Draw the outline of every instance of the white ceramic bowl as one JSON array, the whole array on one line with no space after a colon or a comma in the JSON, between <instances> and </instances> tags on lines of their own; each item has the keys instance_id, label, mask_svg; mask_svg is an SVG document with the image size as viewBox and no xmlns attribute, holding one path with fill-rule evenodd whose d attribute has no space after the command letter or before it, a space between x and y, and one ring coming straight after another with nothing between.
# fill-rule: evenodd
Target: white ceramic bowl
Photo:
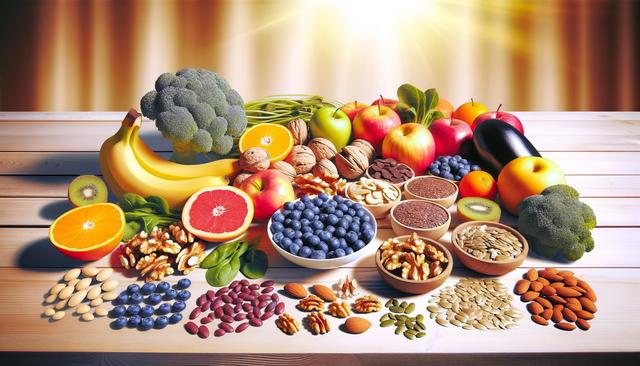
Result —
<instances>
[{"instance_id":1,"label":"white ceramic bowl","mask_svg":"<svg viewBox=\"0 0 640 366\"><path fill-rule=\"evenodd\" d=\"M270 241L275 250L286 259L291 262L302 267L317 269L331 269L343 266L354 261L363 255L366 250L366 248L373 244L377 235L377 223L373 215L370 210L363 206L371 216L374 232L374 238L361 249L351 254L342 257L327 259L317 259L305 258L298 256L292 254L280 247L273 239L271 231L272 218L268 221L267 228L267 233ZM280 212L283 210L281 209L276 212Z\"/></svg>"}]
</instances>

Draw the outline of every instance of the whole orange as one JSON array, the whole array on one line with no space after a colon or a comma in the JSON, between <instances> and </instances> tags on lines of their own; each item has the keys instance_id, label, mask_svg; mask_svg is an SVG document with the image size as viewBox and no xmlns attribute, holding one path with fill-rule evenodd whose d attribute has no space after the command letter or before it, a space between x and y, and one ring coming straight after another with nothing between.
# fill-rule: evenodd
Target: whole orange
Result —
<instances>
[{"instance_id":1,"label":"whole orange","mask_svg":"<svg viewBox=\"0 0 640 366\"><path fill-rule=\"evenodd\" d=\"M483 104L472 100L471 101L463 104L458 107L453 113L453 118L463 120L471 126L477 116L488 111L488 108Z\"/></svg>"},{"instance_id":2,"label":"whole orange","mask_svg":"<svg viewBox=\"0 0 640 366\"><path fill-rule=\"evenodd\" d=\"M493 177L488 173L484 171L472 171L463 177L459 184L460 197L479 197L494 200L497 194L497 184Z\"/></svg>"}]
</instances>

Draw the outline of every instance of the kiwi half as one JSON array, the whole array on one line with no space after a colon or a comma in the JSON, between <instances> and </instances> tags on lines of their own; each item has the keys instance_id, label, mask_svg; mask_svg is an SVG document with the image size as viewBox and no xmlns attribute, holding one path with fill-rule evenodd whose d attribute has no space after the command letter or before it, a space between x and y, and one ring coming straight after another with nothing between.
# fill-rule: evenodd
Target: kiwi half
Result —
<instances>
[{"instance_id":1,"label":"kiwi half","mask_svg":"<svg viewBox=\"0 0 640 366\"><path fill-rule=\"evenodd\" d=\"M501 209L497 203L488 199L476 197L467 197L459 200L457 204L457 214L461 222L472 221L490 221L499 222L501 214Z\"/></svg>"},{"instance_id":2,"label":"kiwi half","mask_svg":"<svg viewBox=\"0 0 640 366\"><path fill-rule=\"evenodd\" d=\"M96 176L92 175L83 175L75 178L70 184L68 188L68 198L73 206L78 207L96 203L103 203L108 201L108 190L103 180Z\"/></svg>"}]
</instances>

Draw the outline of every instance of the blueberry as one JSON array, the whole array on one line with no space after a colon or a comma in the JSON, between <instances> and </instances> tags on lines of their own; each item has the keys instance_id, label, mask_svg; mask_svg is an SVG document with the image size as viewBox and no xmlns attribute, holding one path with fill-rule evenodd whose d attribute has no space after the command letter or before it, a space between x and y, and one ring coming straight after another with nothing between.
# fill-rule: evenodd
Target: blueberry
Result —
<instances>
[{"instance_id":1,"label":"blueberry","mask_svg":"<svg viewBox=\"0 0 640 366\"><path fill-rule=\"evenodd\" d=\"M142 294L138 293L135 293L130 296L129 301L130 304L138 304L142 302L144 298Z\"/></svg>"},{"instance_id":2,"label":"blueberry","mask_svg":"<svg viewBox=\"0 0 640 366\"><path fill-rule=\"evenodd\" d=\"M434 161L434 163L433 161L429 167L430 170L435 169L436 169L440 166L440 162L436 161Z\"/></svg>"},{"instance_id":3,"label":"blueberry","mask_svg":"<svg viewBox=\"0 0 640 366\"><path fill-rule=\"evenodd\" d=\"M296 201L294 205L295 210L299 211L303 211L305 208L306 207L304 202L302 201ZM305 197L307 196L303 196L303 198Z\"/></svg>"},{"instance_id":4,"label":"blueberry","mask_svg":"<svg viewBox=\"0 0 640 366\"><path fill-rule=\"evenodd\" d=\"M294 202L290 201L284 204L284 209L288 211L290 211L294 209Z\"/></svg>"},{"instance_id":5,"label":"blueberry","mask_svg":"<svg viewBox=\"0 0 640 366\"><path fill-rule=\"evenodd\" d=\"M327 226L325 229L325 230L333 235L333 232L334 234L336 228L333 226Z\"/></svg>"},{"instance_id":6,"label":"blueberry","mask_svg":"<svg viewBox=\"0 0 640 366\"><path fill-rule=\"evenodd\" d=\"M323 201L327 201L329 199L329 195L325 194L326 193L322 193L317 197L319 198Z\"/></svg>"},{"instance_id":7,"label":"blueberry","mask_svg":"<svg viewBox=\"0 0 640 366\"><path fill-rule=\"evenodd\" d=\"M443 176L445 179L454 180L454 176L450 173L446 172L448 173L444 173Z\"/></svg>"},{"instance_id":8,"label":"blueberry","mask_svg":"<svg viewBox=\"0 0 640 366\"><path fill-rule=\"evenodd\" d=\"M334 250L340 247L340 241L339 239L334 237L335 238L331 238L329 242L327 243L330 249Z\"/></svg>"},{"instance_id":9,"label":"blueberry","mask_svg":"<svg viewBox=\"0 0 640 366\"><path fill-rule=\"evenodd\" d=\"M324 251L320 250L313 250L310 256L311 259L326 259L326 254Z\"/></svg>"},{"instance_id":10,"label":"blueberry","mask_svg":"<svg viewBox=\"0 0 640 366\"><path fill-rule=\"evenodd\" d=\"M348 211L347 214L352 217L356 215L356 211L355 209L351 207Z\"/></svg>"},{"instance_id":11,"label":"blueberry","mask_svg":"<svg viewBox=\"0 0 640 366\"><path fill-rule=\"evenodd\" d=\"M472 171L476 171L481 170L480 166L473 164L475 165L471 165L471 169Z\"/></svg>"},{"instance_id":12,"label":"blueberry","mask_svg":"<svg viewBox=\"0 0 640 366\"><path fill-rule=\"evenodd\" d=\"M373 230L372 229L362 230L362 236L361 234L362 239L366 242L371 242L369 241L373 240L375 234Z\"/></svg>"},{"instance_id":13,"label":"blueberry","mask_svg":"<svg viewBox=\"0 0 640 366\"><path fill-rule=\"evenodd\" d=\"M321 242L320 238L318 236L314 235L310 238L309 243L310 245L315 247L319 245Z\"/></svg>"},{"instance_id":14,"label":"blueberry","mask_svg":"<svg viewBox=\"0 0 640 366\"><path fill-rule=\"evenodd\" d=\"M156 318L154 324L154 328L158 329L162 329L166 327L169 323L169 319L165 316L160 316Z\"/></svg>"},{"instance_id":15,"label":"blueberry","mask_svg":"<svg viewBox=\"0 0 640 366\"><path fill-rule=\"evenodd\" d=\"M188 300L191 296L191 292L187 290L182 290L180 291L179 291L176 297L177 300L184 301Z\"/></svg>"},{"instance_id":16,"label":"blueberry","mask_svg":"<svg viewBox=\"0 0 640 366\"><path fill-rule=\"evenodd\" d=\"M277 212L273 214L272 219L273 222L277 222L282 223L284 220L285 219L283 214L281 212Z\"/></svg>"},{"instance_id":17,"label":"blueberry","mask_svg":"<svg viewBox=\"0 0 640 366\"><path fill-rule=\"evenodd\" d=\"M346 236L345 238L348 243L352 244L358 241L358 235L356 231L349 231Z\"/></svg>"},{"instance_id":18,"label":"blueberry","mask_svg":"<svg viewBox=\"0 0 640 366\"><path fill-rule=\"evenodd\" d=\"M183 311L186 307L186 306L185 302L181 301L175 301L172 306L171 309L173 312L179 312Z\"/></svg>"},{"instance_id":19,"label":"blueberry","mask_svg":"<svg viewBox=\"0 0 640 366\"><path fill-rule=\"evenodd\" d=\"M293 241L289 238L286 237L282 239L279 244L282 248L286 249L293 244Z\"/></svg>"},{"instance_id":20,"label":"blueberry","mask_svg":"<svg viewBox=\"0 0 640 366\"><path fill-rule=\"evenodd\" d=\"M345 215L344 214L342 211L338 210L336 210L334 214L339 218L341 218Z\"/></svg>"},{"instance_id":21,"label":"blueberry","mask_svg":"<svg viewBox=\"0 0 640 366\"><path fill-rule=\"evenodd\" d=\"M290 219L294 221L299 220L301 219L302 215L302 211L300 210L294 210L296 211L292 211ZM291 222L287 225L286 221L285 220L285 225L288 226L292 223Z\"/></svg>"},{"instance_id":22,"label":"blueberry","mask_svg":"<svg viewBox=\"0 0 640 366\"><path fill-rule=\"evenodd\" d=\"M167 282L164 281L157 284L156 292L161 293L163 293L170 289L171 285Z\"/></svg>"},{"instance_id":23,"label":"blueberry","mask_svg":"<svg viewBox=\"0 0 640 366\"><path fill-rule=\"evenodd\" d=\"M135 315L136 315L141 311L141 307L139 305L135 304L133 305L131 305L126 308L125 314L130 316Z\"/></svg>"},{"instance_id":24,"label":"blueberry","mask_svg":"<svg viewBox=\"0 0 640 366\"><path fill-rule=\"evenodd\" d=\"M430 172L432 175L439 176L441 173L442 172L438 169L431 169Z\"/></svg>"},{"instance_id":25,"label":"blueberry","mask_svg":"<svg viewBox=\"0 0 640 366\"><path fill-rule=\"evenodd\" d=\"M341 196L333 196L333 198L334 202L338 203L338 204L343 202L346 200Z\"/></svg>"},{"instance_id":26,"label":"blueberry","mask_svg":"<svg viewBox=\"0 0 640 366\"><path fill-rule=\"evenodd\" d=\"M303 248L302 246L298 252L298 255L304 258L310 257L312 250L311 248L307 246L303 246Z\"/></svg>"},{"instance_id":27,"label":"blueberry","mask_svg":"<svg viewBox=\"0 0 640 366\"><path fill-rule=\"evenodd\" d=\"M142 317L148 317L154 314L155 310L153 306L147 305L145 305L140 311L139 315Z\"/></svg>"},{"instance_id":28,"label":"blueberry","mask_svg":"<svg viewBox=\"0 0 640 366\"><path fill-rule=\"evenodd\" d=\"M352 224L350 228L351 228L351 231L353 231L357 233L360 232L361 229L359 223L356 223Z\"/></svg>"},{"instance_id":29,"label":"blueberry","mask_svg":"<svg viewBox=\"0 0 640 366\"><path fill-rule=\"evenodd\" d=\"M314 205L319 206L323 203L323 200L321 198L317 197L315 197L312 201Z\"/></svg>"},{"instance_id":30,"label":"blueberry","mask_svg":"<svg viewBox=\"0 0 640 366\"><path fill-rule=\"evenodd\" d=\"M345 249L348 245L345 239L344 238L340 238L339 241L340 244L339 247L344 249L344 247Z\"/></svg>"},{"instance_id":31,"label":"blueberry","mask_svg":"<svg viewBox=\"0 0 640 366\"><path fill-rule=\"evenodd\" d=\"M337 226L346 229L350 228L349 227L349 220L345 217L344 217L338 222Z\"/></svg>"},{"instance_id":32,"label":"blueberry","mask_svg":"<svg viewBox=\"0 0 640 366\"><path fill-rule=\"evenodd\" d=\"M156 305L160 303L162 300L162 296L159 294L154 293L154 294L149 295L147 298L147 303L152 305Z\"/></svg>"},{"instance_id":33,"label":"blueberry","mask_svg":"<svg viewBox=\"0 0 640 366\"><path fill-rule=\"evenodd\" d=\"M300 198L300 201L304 203L308 203L312 201L311 196L307 195L305 195Z\"/></svg>"},{"instance_id":34,"label":"blueberry","mask_svg":"<svg viewBox=\"0 0 640 366\"><path fill-rule=\"evenodd\" d=\"M318 236L321 241L325 242L329 240L332 236L330 232L326 231L321 231Z\"/></svg>"},{"instance_id":35,"label":"blueberry","mask_svg":"<svg viewBox=\"0 0 640 366\"><path fill-rule=\"evenodd\" d=\"M183 278L177 282L177 288L180 289L186 289L190 287L191 283L191 281L187 278Z\"/></svg>"},{"instance_id":36,"label":"blueberry","mask_svg":"<svg viewBox=\"0 0 640 366\"><path fill-rule=\"evenodd\" d=\"M314 229L320 229L320 230L324 229L324 225L321 221L317 220L319 221L314 221L312 225Z\"/></svg>"},{"instance_id":37,"label":"blueberry","mask_svg":"<svg viewBox=\"0 0 640 366\"><path fill-rule=\"evenodd\" d=\"M272 238L274 239L272 240L278 244L280 244L284 237L284 234L282 232L278 232L278 233L273 234Z\"/></svg>"},{"instance_id":38,"label":"blueberry","mask_svg":"<svg viewBox=\"0 0 640 366\"><path fill-rule=\"evenodd\" d=\"M303 226L301 229L301 231L303 234L306 233L313 233L313 228L309 226Z\"/></svg>"},{"instance_id":39,"label":"blueberry","mask_svg":"<svg viewBox=\"0 0 640 366\"><path fill-rule=\"evenodd\" d=\"M130 284L127 288L127 290L126 290L128 294L132 294L140 292L140 286L136 284Z\"/></svg>"},{"instance_id":40,"label":"blueberry","mask_svg":"<svg viewBox=\"0 0 640 366\"><path fill-rule=\"evenodd\" d=\"M295 231L294 232L294 239L298 239L302 237L302 232L298 230L297 230Z\"/></svg>"},{"instance_id":41,"label":"blueberry","mask_svg":"<svg viewBox=\"0 0 640 366\"><path fill-rule=\"evenodd\" d=\"M178 292L177 291L173 289L169 289L163 296L165 300L172 300L176 297Z\"/></svg>"},{"instance_id":42,"label":"blueberry","mask_svg":"<svg viewBox=\"0 0 640 366\"><path fill-rule=\"evenodd\" d=\"M353 248L349 247L348 247L344 249L346 255L349 255L353 253L354 252Z\"/></svg>"},{"instance_id":43,"label":"blueberry","mask_svg":"<svg viewBox=\"0 0 640 366\"><path fill-rule=\"evenodd\" d=\"M328 218L327 219L328 224L332 225L336 225L339 221L339 218L334 214L329 214Z\"/></svg>"},{"instance_id":44,"label":"blueberry","mask_svg":"<svg viewBox=\"0 0 640 366\"><path fill-rule=\"evenodd\" d=\"M291 225L292 220L291 218L287 218L287 220L286 218L283 224L285 227L289 227L287 226Z\"/></svg>"},{"instance_id":45,"label":"blueberry","mask_svg":"<svg viewBox=\"0 0 640 366\"><path fill-rule=\"evenodd\" d=\"M124 315L126 311L126 307L122 305L116 305L111 311L112 318L113 317L120 317Z\"/></svg>"},{"instance_id":46,"label":"blueberry","mask_svg":"<svg viewBox=\"0 0 640 366\"><path fill-rule=\"evenodd\" d=\"M154 322L153 318L149 317L147 317L141 319L138 329L141 330L148 330L152 328L154 324Z\"/></svg>"},{"instance_id":47,"label":"blueberry","mask_svg":"<svg viewBox=\"0 0 640 366\"><path fill-rule=\"evenodd\" d=\"M293 240L292 243L297 245L300 246L304 245L303 240L301 238L297 238Z\"/></svg>"},{"instance_id":48,"label":"blueberry","mask_svg":"<svg viewBox=\"0 0 640 366\"><path fill-rule=\"evenodd\" d=\"M291 244L287 249L290 253L294 255L298 255L299 249L300 251L300 246L296 244Z\"/></svg>"},{"instance_id":49,"label":"blueberry","mask_svg":"<svg viewBox=\"0 0 640 366\"><path fill-rule=\"evenodd\" d=\"M313 220L315 217L315 213L310 209L305 209L302 214L303 217L308 219L309 220Z\"/></svg>"},{"instance_id":50,"label":"blueberry","mask_svg":"<svg viewBox=\"0 0 640 366\"><path fill-rule=\"evenodd\" d=\"M286 238L293 239L295 238L295 230L294 230L290 228L286 228L283 232L283 233Z\"/></svg>"},{"instance_id":51,"label":"blueberry","mask_svg":"<svg viewBox=\"0 0 640 366\"><path fill-rule=\"evenodd\" d=\"M453 180L457 180L455 181L461 180L462 177L459 175L454 175L454 176Z\"/></svg>"},{"instance_id":52,"label":"blueberry","mask_svg":"<svg viewBox=\"0 0 640 366\"><path fill-rule=\"evenodd\" d=\"M334 236L338 238L342 238L346 235L346 231L345 228L341 227L337 227L334 233Z\"/></svg>"},{"instance_id":53,"label":"blueberry","mask_svg":"<svg viewBox=\"0 0 640 366\"><path fill-rule=\"evenodd\" d=\"M156 291L156 285L157 284L149 282L151 283L145 283L141 288L140 292L145 295L148 295Z\"/></svg>"},{"instance_id":54,"label":"blueberry","mask_svg":"<svg viewBox=\"0 0 640 366\"><path fill-rule=\"evenodd\" d=\"M326 254L326 258L331 259L331 258L335 258L335 251L330 251Z\"/></svg>"},{"instance_id":55,"label":"blueberry","mask_svg":"<svg viewBox=\"0 0 640 366\"><path fill-rule=\"evenodd\" d=\"M328 244L324 242L321 242L317 247L317 249L324 251L324 252L328 252L329 250Z\"/></svg>"},{"instance_id":56,"label":"blueberry","mask_svg":"<svg viewBox=\"0 0 640 366\"><path fill-rule=\"evenodd\" d=\"M469 164L468 160L463 158L460 158L459 161L460 164L465 164L463 165Z\"/></svg>"},{"instance_id":57,"label":"blueberry","mask_svg":"<svg viewBox=\"0 0 640 366\"><path fill-rule=\"evenodd\" d=\"M357 251L363 248L366 244L362 240L358 240L355 244L352 245L353 250L356 251Z\"/></svg>"},{"instance_id":58,"label":"blueberry","mask_svg":"<svg viewBox=\"0 0 640 366\"><path fill-rule=\"evenodd\" d=\"M127 324L128 327L133 328L137 327L140 323L141 321L141 317L138 315L133 315L128 319Z\"/></svg>"},{"instance_id":59,"label":"blueberry","mask_svg":"<svg viewBox=\"0 0 640 366\"><path fill-rule=\"evenodd\" d=\"M448 165L445 165L441 166L440 170L443 172L447 172L451 170L451 167Z\"/></svg>"},{"instance_id":60,"label":"blueberry","mask_svg":"<svg viewBox=\"0 0 640 366\"><path fill-rule=\"evenodd\" d=\"M347 213L349 209L349 207L344 203L342 203L338 205L338 210L342 211L343 213Z\"/></svg>"},{"instance_id":61,"label":"blueberry","mask_svg":"<svg viewBox=\"0 0 640 366\"><path fill-rule=\"evenodd\" d=\"M169 323L172 324L176 324L181 321L183 317L181 313L173 313L169 318Z\"/></svg>"},{"instance_id":62,"label":"blueberry","mask_svg":"<svg viewBox=\"0 0 640 366\"><path fill-rule=\"evenodd\" d=\"M356 217L361 218L365 216L367 216L367 212L363 209L362 208L358 208L356 211Z\"/></svg>"},{"instance_id":63,"label":"blueberry","mask_svg":"<svg viewBox=\"0 0 640 366\"><path fill-rule=\"evenodd\" d=\"M361 217L361 221L364 223L367 223L371 221L372 220L371 216L367 214L368 215L364 215L366 216Z\"/></svg>"},{"instance_id":64,"label":"blueberry","mask_svg":"<svg viewBox=\"0 0 640 366\"><path fill-rule=\"evenodd\" d=\"M302 226L300 221L293 221L290 226L293 230L299 231L300 230Z\"/></svg>"},{"instance_id":65,"label":"blueberry","mask_svg":"<svg viewBox=\"0 0 640 366\"><path fill-rule=\"evenodd\" d=\"M361 226L362 231L369 230L373 230L373 228L370 223L366 223Z\"/></svg>"},{"instance_id":66,"label":"blueberry","mask_svg":"<svg viewBox=\"0 0 640 366\"><path fill-rule=\"evenodd\" d=\"M164 315L170 312L172 307L171 308L171 304L167 303L162 303L156 310L156 314L160 315Z\"/></svg>"},{"instance_id":67,"label":"blueberry","mask_svg":"<svg viewBox=\"0 0 640 366\"><path fill-rule=\"evenodd\" d=\"M122 317L119 317L111 323L111 327L114 329L122 329L127 324L127 320L126 318L121 316Z\"/></svg>"},{"instance_id":68,"label":"blueberry","mask_svg":"<svg viewBox=\"0 0 640 366\"><path fill-rule=\"evenodd\" d=\"M346 255L346 253L344 249L340 248L339 248L335 250L335 253L336 257L342 257Z\"/></svg>"},{"instance_id":69,"label":"blueberry","mask_svg":"<svg viewBox=\"0 0 640 366\"><path fill-rule=\"evenodd\" d=\"M271 227L270 226L271 233L275 233L280 232L283 230L284 230L284 225L280 222L272 222Z\"/></svg>"}]
</instances>

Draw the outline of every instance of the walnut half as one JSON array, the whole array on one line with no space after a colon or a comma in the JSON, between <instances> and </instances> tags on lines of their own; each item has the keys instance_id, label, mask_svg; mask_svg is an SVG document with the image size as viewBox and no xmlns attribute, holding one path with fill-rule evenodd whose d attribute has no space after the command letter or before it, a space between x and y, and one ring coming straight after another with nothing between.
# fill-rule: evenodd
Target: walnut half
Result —
<instances>
[{"instance_id":1,"label":"walnut half","mask_svg":"<svg viewBox=\"0 0 640 366\"><path fill-rule=\"evenodd\" d=\"M309 295L309 296L299 301L298 306L299 309L305 311L322 311L324 308L324 301L316 295Z\"/></svg>"},{"instance_id":2,"label":"walnut half","mask_svg":"<svg viewBox=\"0 0 640 366\"><path fill-rule=\"evenodd\" d=\"M327 318L325 317L323 313L319 312L312 312L306 317L308 324L312 331L316 335L329 333L330 329L330 325Z\"/></svg>"}]
</instances>

